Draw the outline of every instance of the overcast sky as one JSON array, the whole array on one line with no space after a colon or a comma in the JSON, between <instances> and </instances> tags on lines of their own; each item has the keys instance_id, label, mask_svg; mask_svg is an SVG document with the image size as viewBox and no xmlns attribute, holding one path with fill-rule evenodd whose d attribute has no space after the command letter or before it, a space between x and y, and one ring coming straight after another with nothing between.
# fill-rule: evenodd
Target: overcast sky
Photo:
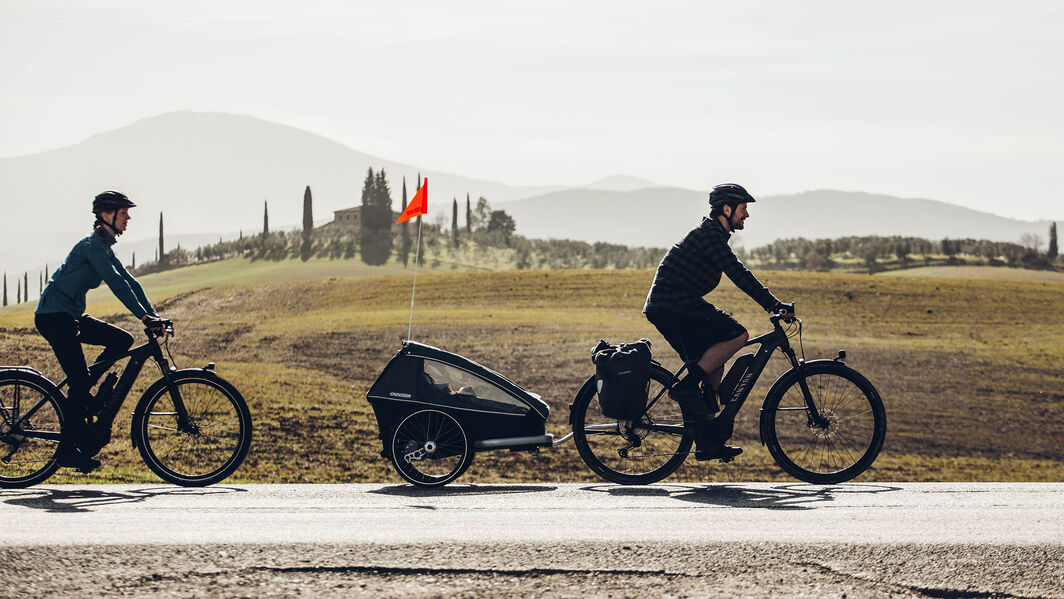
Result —
<instances>
[{"instance_id":1,"label":"overcast sky","mask_svg":"<svg viewBox=\"0 0 1064 599\"><path fill-rule=\"evenodd\" d=\"M146 1L1 0L0 13L0 157L54 149L162 112L189 110L243 113L316 132L364 152L430 169L513 184L584 184L618 172L697 190L728 179L744 183L757 195L830 188L936 199L1021 219L1064 217L1064 4L1055 1L773 2L497 2Z\"/></svg>"}]
</instances>

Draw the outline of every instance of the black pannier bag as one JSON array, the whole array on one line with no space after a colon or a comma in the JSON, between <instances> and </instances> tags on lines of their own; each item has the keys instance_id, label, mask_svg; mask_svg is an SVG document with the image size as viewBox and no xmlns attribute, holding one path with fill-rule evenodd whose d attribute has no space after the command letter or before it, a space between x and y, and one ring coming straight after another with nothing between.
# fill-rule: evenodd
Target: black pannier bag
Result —
<instances>
[{"instance_id":1,"label":"black pannier bag","mask_svg":"<svg viewBox=\"0 0 1064 599\"><path fill-rule=\"evenodd\" d=\"M643 338L636 342L612 345L602 339L592 351L592 361L595 365L598 391L598 399L602 412L606 417L621 420L638 420L644 412L648 396L651 363L652 359L651 344L648 339Z\"/></svg>"},{"instance_id":2,"label":"black pannier bag","mask_svg":"<svg viewBox=\"0 0 1064 599\"><path fill-rule=\"evenodd\" d=\"M389 457L389 445L396 427L407 416L419 410L431 409L444 412L452 416L460 423L472 442L488 439L545 435L545 424L549 416L549 406L536 394L527 391L500 374L462 356L420 343L407 340L382 372L367 394L378 421L384 456Z\"/></svg>"}]
</instances>

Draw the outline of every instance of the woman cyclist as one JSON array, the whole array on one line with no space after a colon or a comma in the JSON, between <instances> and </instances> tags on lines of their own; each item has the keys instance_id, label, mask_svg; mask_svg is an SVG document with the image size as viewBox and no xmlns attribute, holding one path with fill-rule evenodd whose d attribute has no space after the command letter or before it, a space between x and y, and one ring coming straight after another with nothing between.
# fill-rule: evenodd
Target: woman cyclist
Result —
<instances>
[{"instance_id":1,"label":"woman cyclist","mask_svg":"<svg viewBox=\"0 0 1064 599\"><path fill-rule=\"evenodd\" d=\"M92 438L89 422L92 397L89 391L103 371L89 373L81 343L104 346L104 350L97 358L98 362L113 359L128 350L134 341L132 335L122 329L85 314L87 292L104 282L133 315L143 321L148 328L158 331L164 324L145 295L141 286L126 270L110 248L125 231L130 220L129 209L136 205L125 195L116 191L105 191L94 198L92 209L95 219L92 234L77 243L43 290L35 314L35 327L51 346L69 383L67 404L62 406L65 419L64 427L72 444L60 458L62 465L75 467L86 472L99 466L99 461L93 458L99 448Z\"/></svg>"}]
</instances>

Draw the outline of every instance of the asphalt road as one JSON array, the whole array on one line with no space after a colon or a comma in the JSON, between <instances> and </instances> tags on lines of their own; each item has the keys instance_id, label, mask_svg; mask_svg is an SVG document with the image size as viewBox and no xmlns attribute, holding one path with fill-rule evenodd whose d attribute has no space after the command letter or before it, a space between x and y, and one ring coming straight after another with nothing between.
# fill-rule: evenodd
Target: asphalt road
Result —
<instances>
[{"instance_id":1,"label":"asphalt road","mask_svg":"<svg viewBox=\"0 0 1064 599\"><path fill-rule=\"evenodd\" d=\"M0 491L0 567L7 585L0 596L103 596L295 596L512 597L763 596L1064 597L1064 484L863 484L820 487L798 484L660 484L647 487L604 485L455 485L428 492L401 485L223 485L204 489L140 486L52 486Z\"/></svg>"}]
</instances>

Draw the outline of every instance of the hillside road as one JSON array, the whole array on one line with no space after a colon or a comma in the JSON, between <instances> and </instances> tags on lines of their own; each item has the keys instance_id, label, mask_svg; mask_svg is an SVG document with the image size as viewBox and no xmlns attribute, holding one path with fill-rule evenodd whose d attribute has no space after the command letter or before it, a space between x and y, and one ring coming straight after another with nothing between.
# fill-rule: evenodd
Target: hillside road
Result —
<instances>
[{"instance_id":1,"label":"hillside road","mask_svg":"<svg viewBox=\"0 0 1064 599\"><path fill-rule=\"evenodd\" d=\"M1064 484L981 484L857 483L826 487L780 483L663 484L641 487L587 484L488 485L458 484L427 492L404 485L223 485L202 489L139 485L49 486L0 492L0 560L9 584L29 595L75 596L89 588L101 595L131 593L152 596L232 595L289 596L327 592L391 596L636 596L650 584L664 596L815 596L834 593L862 596L1064 597Z\"/></svg>"}]
</instances>

